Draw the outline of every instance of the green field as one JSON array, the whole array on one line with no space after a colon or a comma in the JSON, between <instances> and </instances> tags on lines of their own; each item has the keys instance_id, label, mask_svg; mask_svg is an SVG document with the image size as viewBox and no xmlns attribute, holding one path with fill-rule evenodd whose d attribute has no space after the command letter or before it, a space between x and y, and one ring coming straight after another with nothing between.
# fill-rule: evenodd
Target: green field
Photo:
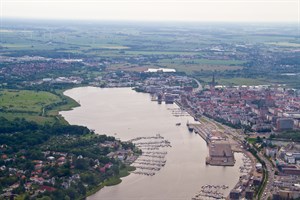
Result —
<instances>
[{"instance_id":1,"label":"green field","mask_svg":"<svg viewBox=\"0 0 300 200\"><path fill-rule=\"evenodd\" d=\"M183 58L179 58L175 59L163 59L159 61L159 62L163 64L166 63L178 64L189 65L196 65L194 64L201 65L218 65L222 66L231 65L240 65L244 63L245 63L245 61L239 60L226 60L208 59L190 58L189 59Z\"/></svg>"},{"instance_id":2,"label":"green field","mask_svg":"<svg viewBox=\"0 0 300 200\"><path fill-rule=\"evenodd\" d=\"M0 43L1 55L19 57L28 55L32 56L36 55L48 58L81 58L89 62L102 64L94 68L84 66L68 71L68 75L76 75L90 81L103 74L107 70L143 71L147 68L156 68L162 67L175 69L179 72L184 72L205 81L208 76L211 81L212 72L216 72L218 84L231 85L255 85L271 83L285 84L294 88L299 88L299 81L278 75L284 72L281 68L285 65L292 65L287 69L292 73L299 73L299 52L295 50L300 46L296 24L281 25L270 24L266 25L248 24L244 26L237 24L211 24L210 28L205 24L198 23L184 24L142 24L128 25L121 23L107 24L103 22L95 23L76 23L63 22L59 25L51 23L29 22L25 27L17 21L5 26L0 29L1 37ZM48 73L44 77L59 75ZM272 63L272 67L266 62L269 58ZM253 54L253 52L261 52Z\"/></svg>"},{"instance_id":3,"label":"green field","mask_svg":"<svg viewBox=\"0 0 300 200\"><path fill-rule=\"evenodd\" d=\"M278 46L287 47L296 47L294 48L299 47L300 47L300 43L285 42L273 42L271 43L266 43L269 44Z\"/></svg>"},{"instance_id":4,"label":"green field","mask_svg":"<svg viewBox=\"0 0 300 200\"><path fill-rule=\"evenodd\" d=\"M2 90L0 93L0 116L12 120L15 118L22 118L39 123L47 123L45 122L53 123L56 121L60 121L66 123L61 117L57 116L60 110L67 110L78 105L76 101L62 95L60 90L56 95L52 93L43 91L19 90Z\"/></svg>"},{"instance_id":5,"label":"green field","mask_svg":"<svg viewBox=\"0 0 300 200\"><path fill-rule=\"evenodd\" d=\"M173 68L177 70L178 71L185 72L189 74L193 74L193 72L197 72L205 70L212 71L218 71L233 70L242 69L241 65L245 62L244 61L238 60L220 60L200 59L196 58L186 59L181 58L179 59L164 59L160 60L157 64L158 66L162 66L168 68Z\"/></svg>"},{"instance_id":6,"label":"green field","mask_svg":"<svg viewBox=\"0 0 300 200\"><path fill-rule=\"evenodd\" d=\"M248 86L263 85L270 83L268 82L267 81L263 79L249 78L233 78L229 79L221 78L222 79L217 80L218 84L229 85L246 85Z\"/></svg>"},{"instance_id":7,"label":"green field","mask_svg":"<svg viewBox=\"0 0 300 200\"><path fill-rule=\"evenodd\" d=\"M41 113L43 108L48 105L59 102L60 98L57 96L48 92L38 92L26 90L5 90L0 92L0 103L1 107L4 111L23 112Z\"/></svg>"}]
</instances>

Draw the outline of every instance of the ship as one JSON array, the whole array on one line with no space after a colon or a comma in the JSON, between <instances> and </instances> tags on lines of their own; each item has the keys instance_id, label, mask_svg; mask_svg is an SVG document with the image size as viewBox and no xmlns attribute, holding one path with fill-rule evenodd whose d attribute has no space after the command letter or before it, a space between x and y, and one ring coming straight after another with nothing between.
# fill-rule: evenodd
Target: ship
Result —
<instances>
[{"instance_id":1,"label":"ship","mask_svg":"<svg viewBox=\"0 0 300 200\"><path fill-rule=\"evenodd\" d=\"M189 131L192 132L193 132L194 128L190 126L189 122L187 120L187 124L186 124L188 128Z\"/></svg>"}]
</instances>

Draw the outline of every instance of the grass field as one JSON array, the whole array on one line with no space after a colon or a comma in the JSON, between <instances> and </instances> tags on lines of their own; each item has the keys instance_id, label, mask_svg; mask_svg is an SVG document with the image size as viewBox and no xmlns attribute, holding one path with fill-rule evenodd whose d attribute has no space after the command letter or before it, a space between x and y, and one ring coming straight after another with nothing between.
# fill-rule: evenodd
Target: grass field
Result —
<instances>
[{"instance_id":1,"label":"grass field","mask_svg":"<svg viewBox=\"0 0 300 200\"><path fill-rule=\"evenodd\" d=\"M0 104L2 109L6 111L23 112L41 113L43 108L44 107L53 103L56 103L60 101L60 98L57 96L48 92L38 92L26 90L5 90L0 92Z\"/></svg>"},{"instance_id":2,"label":"grass field","mask_svg":"<svg viewBox=\"0 0 300 200\"><path fill-rule=\"evenodd\" d=\"M239 86L244 85L249 86L266 85L268 85L274 83L266 79L260 78L222 78L216 77L216 81L217 85L235 86ZM208 77L198 77L199 81L203 81L203 82L208 84L209 83L212 81L212 76Z\"/></svg>"},{"instance_id":3,"label":"grass field","mask_svg":"<svg viewBox=\"0 0 300 200\"><path fill-rule=\"evenodd\" d=\"M34 121L41 124L44 123L53 123L56 121L60 121L66 123L64 119L58 116L58 112L61 110L67 110L72 108L78 106L78 103L72 99L68 97L62 96L62 91L58 91L58 95L48 92L42 91L18 90L2 90L0 93L0 116L12 120L16 118L24 118L30 121ZM51 109L44 109L50 105Z\"/></svg>"},{"instance_id":4,"label":"grass field","mask_svg":"<svg viewBox=\"0 0 300 200\"><path fill-rule=\"evenodd\" d=\"M178 58L176 59L163 59L158 61L157 65L168 68L173 68L177 70L178 71L184 72L189 74L193 74L194 72L205 71L218 71L233 70L242 69L241 65L245 62L244 61L238 60L216 60L191 58L191 59Z\"/></svg>"},{"instance_id":5,"label":"grass field","mask_svg":"<svg viewBox=\"0 0 300 200\"><path fill-rule=\"evenodd\" d=\"M174 68L178 71L185 72L188 74L192 74L193 72L206 71L218 71L233 70L242 69L242 67L240 66L233 66L209 65L177 65L169 64L165 66L168 68Z\"/></svg>"},{"instance_id":6,"label":"grass field","mask_svg":"<svg viewBox=\"0 0 300 200\"><path fill-rule=\"evenodd\" d=\"M185 65L196 65L194 64L201 65L218 65L222 66L235 65L240 65L244 63L246 61L238 60L226 60L208 59L204 59L194 58L188 59L182 58L179 58L175 59L163 59L158 61L161 63L169 63Z\"/></svg>"},{"instance_id":7,"label":"grass field","mask_svg":"<svg viewBox=\"0 0 300 200\"><path fill-rule=\"evenodd\" d=\"M13 120L16 118L23 118L29 121L33 121L39 124L49 123L53 123L57 121L60 118L56 119L56 117L46 116L42 116L35 114L31 113L27 113L9 112L2 112L1 110L0 115L0 117L3 117L7 119L12 121ZM66 123L65 121L62 122Z\"/></svg>"},{"instance_id":8,"label":"grass field","mask_svg":"<svg viewBox=\"0 0 300 200\"><path fill-rule=\"evenodd\" d=\"M245 85L249 86L262 85L268 84L269 82L263 79L247 78L234 78L228 79L222 78L217 80L218 84L227 85Z\"/></svg>"},{"instance_id":9,"label":"grass field","mask_svg":"<svg viewBox=\"0 0 300 200\"><path fill-rule=\"evenodd\" d=\"M287 47L300 47L300 43L296 43L286 42L273 42L271 43L266 43L269 44L278 46Z\"/></svg>"}]
</instances>

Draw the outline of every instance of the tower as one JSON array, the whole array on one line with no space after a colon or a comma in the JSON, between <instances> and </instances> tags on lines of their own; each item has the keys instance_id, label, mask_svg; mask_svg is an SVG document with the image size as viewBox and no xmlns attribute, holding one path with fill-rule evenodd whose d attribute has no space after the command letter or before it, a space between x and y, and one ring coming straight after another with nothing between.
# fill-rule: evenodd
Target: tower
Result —
<instances>
[{"instance_id":1,"label":"tower","mask_svg":"<svg viewBox=\"0 0 300 200\"><path fill-rule=\"evenodd\" d=\"M210 87L211 93L214 94L215 90L215 74L213 74L213 75Z\"/></svg>"}]
</instances>

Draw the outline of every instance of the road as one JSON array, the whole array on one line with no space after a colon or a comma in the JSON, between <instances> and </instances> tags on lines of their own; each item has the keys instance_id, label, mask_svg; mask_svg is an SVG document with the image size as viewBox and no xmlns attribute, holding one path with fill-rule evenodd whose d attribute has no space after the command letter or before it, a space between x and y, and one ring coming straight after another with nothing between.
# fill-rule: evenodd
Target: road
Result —
<instances>
[{"instance_id":1,"label":"road","mask_svg":"<svg viewBox=\"0 0 300 200\"><path fill-rule=\"evenodd\" d=\"M202 90L203 90L203 88L201 84L197 79L193 78L192 78L198 85L199 86L192 91L195 93L196 93Z\"/></svg>"},{"instance_id":2,"label":"road","mask_svg":"<svg viewBox=\"0 0 300 200\"><path fill-rule=\"evenodd\" d=\"M259 151L257 155L264 161L266 165L266 169L268 173L267 183L262 193L261 200L266 200L269 198L267 197L272 197L272 195L271 191L274 180L275 173L275 170L271 162L261 153ZM225 134L226 133L232 136L232 140L233 139L241 145L242 145L244 140L245 140L245 135L239 134L238 131L229 127L219 123L225 130ZM205 117L207 121L208 120L210 119ZM214 122L217 123L219 122Z\"/></svg>"},{"instance_id":3,"label":"road","mask_svg":"<svg viewBox=\"0 0 300 200\"><path fill-rule=\"evenodd\" d=\"M264 161L266 165L266 169L268 173L268 176L267 183L262 194L261 199L262 200L267 200L269 196L273 195L271 193L271 191L272 185L274 181L274 169L271 163L264 155L259 152L257 155Z\"/></svg>"}]
</instances>

